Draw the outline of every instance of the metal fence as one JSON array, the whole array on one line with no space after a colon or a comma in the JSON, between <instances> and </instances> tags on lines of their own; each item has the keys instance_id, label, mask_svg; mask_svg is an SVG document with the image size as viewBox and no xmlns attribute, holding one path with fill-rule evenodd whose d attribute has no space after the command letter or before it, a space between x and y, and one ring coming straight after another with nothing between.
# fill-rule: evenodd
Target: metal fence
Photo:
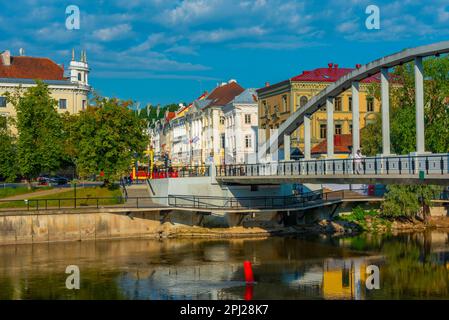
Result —
<instances>
[{"instance_id":1,"label":"metal fence","mask_svg":"<svg viewBox=\"0 0 449 320\"><path fill-rule=\"evenodd\" d=\"M327 159L287 161L269 163L226 165L221 165L216 167L216 173L217 177L238 176L282 176L299 175L303 176L334 175L390 175L394 174L399 175L415 175L419 174L434 175L449 175L449 154L430 154L432 155L414 156L409 155L401 156L377 157L367 157L360 159Z\"/></svg>"},{"instance_id":2,"label":"metal fence","mask_svg":"<svg viewBox=\"0 0 449 320\"><path fill-rule=\"evenodd\" d=\"M344 190L325 192L322 190L310 192L300 195L285 196L253 197L222 197L204 196L182 195L169 195L168 200L169 207L206 209L212 208L219 209L274 209L295 208L302 207L325 201L339 201L345 199L365 199L378 197L382 197L386 191L384 187L373 190L367 188L352 190Z\"/></svg>"}]
</instances>

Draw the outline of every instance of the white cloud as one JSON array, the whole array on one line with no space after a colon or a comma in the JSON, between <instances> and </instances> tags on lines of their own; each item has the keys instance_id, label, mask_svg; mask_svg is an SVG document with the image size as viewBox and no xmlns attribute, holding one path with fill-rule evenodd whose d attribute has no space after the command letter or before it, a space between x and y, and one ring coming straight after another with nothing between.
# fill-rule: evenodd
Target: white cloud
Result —
<instances>
[{"instance_id":1,"label":"white cloud","mask_svg":"<svg viewBox=\"0 0 449 320\"><path fill-rule=\"evenodd\" d=\"M114 27L100 29L93 32L93 37L101 41L106 41L104 42L121 39L125 38L129 36L132 30L131 26L128 24L119 24L121 25L113 26Z\"/></svg>"},{"instance_id":2,"label":"white cloud","mask_svg":"<svg viewBox=\"0 0 449 320\"><path fill-rule=\"evenodd\" d=\"M195 43L217 43L230 40L243 38L250 37L256 37L264 35L268 32L262 28L258 26L248 28L226 29L221 29L206 31L199 31L195 33L190 36L190 40Z\"/></svg>"},{"instance_id":3,"label":"white cloud","mask_svg":"<svg viewBox=\"0 0 449 320\"><path fill-rule=\"evenodd\" d=\"M444 8L439 8L438 13L438 21L444 23L449 21L449 12L443 7Z\"/></svg>"},{"instance_id":4,"label":"white cloud","mask_svg":"<svg viewBox=\"0 0 449 320\"><path fill-rule=\"evenodd\" d=\"M357 21L347 21L342 23L337 26L337 31L341 32L342 33L346 33L353 32L357 30L359 25Z\"/></svg>"}]
</instances>

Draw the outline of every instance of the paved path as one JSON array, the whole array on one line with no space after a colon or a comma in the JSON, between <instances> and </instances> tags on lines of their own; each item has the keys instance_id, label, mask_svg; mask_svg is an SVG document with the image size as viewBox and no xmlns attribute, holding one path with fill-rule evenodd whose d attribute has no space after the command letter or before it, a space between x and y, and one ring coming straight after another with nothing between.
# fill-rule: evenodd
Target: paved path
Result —
<instances>
[{"instance_id":1,"label":"paved path","mask_svg":"<svg viewBox=\"0 0 449 320\"><path fill-rule=\"evenodd\" d=\"M9 197L0 199L2 201L6 201L10 200L11 201L18 200L22 200L34 198L44 196L52 195L70 191L72 189L66 188L55 188L53 189L45 190L32 192ZM81 189L83 187L77 187L77 189Z\"/></svg>"}]
</instances>

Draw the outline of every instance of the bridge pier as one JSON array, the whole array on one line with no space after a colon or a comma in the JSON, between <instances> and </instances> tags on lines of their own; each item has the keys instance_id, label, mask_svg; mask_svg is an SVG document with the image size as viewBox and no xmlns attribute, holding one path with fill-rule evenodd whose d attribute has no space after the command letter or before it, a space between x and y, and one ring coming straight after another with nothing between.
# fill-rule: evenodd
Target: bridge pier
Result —
<instances>
[{"instance_id":1,"label":"bridge pier","mask_svg":"<svg viewBox=\"0 0 449 320\"><path fill-rule=\"evenodd\" d=\"M333 97L327 97L326 100L327 122L327 158L330 159L334 157L334 106Z\"/></svg>"},{"instance_id":2,"label":"bridge pier","mask_svg":"<svg viewBox=\"0 0 449 320\"><path fill-rule=\"evenodd\" d=\"M304 156L305 160L310 160L311 158L311 115L307 113L304 117Z\"/></svg>"},{"instance_id":3,"label":"bridge pier","mask_svg":"<svg viewBox=\"0 0 449 320\"><path fill-rule=\"evenodd\" d=\"M389 85L388 72L388 68L381 68L381 97L382 119L382 146L383 144L382 155L386 156L390 155L390 129L389 106Z\"/></svg>"},{"instance_id":4,"label":"bridge pier","mask_svg":"<svg viewBox=\"0 0 449 320\"><path fill-rule=\"evenodd\" d=\"M415 76L415 94L416 116L416 150L417 154L423 154L425 151L425 140L424 109L424 103L423 80L423 72L422 57L416 57L414 70Z\"/></svg>"},{"instance_id":5,"label":"bridge pier","mask_svg":"<svg viewBox=\"0 0 449 320\"><path fill-rule=\"evenodd\" d=\"M284 135L284 161L290 161L291 149L291 142L290 135Z\"/></svg>"},{"instance_id":6,"label":"bridge pier","mask_svg":"<svg viewBox=\"0 0 449 320\"><path fill-rule=\"evenodd\" d=\"M353 155L357 154L356 153L360 148L360 115L359 108L360 110L359 103L360 105L359 94L359 83L358 81L354 81L353 83L352 81L352 128L353 150Z\"/></svg>"}]
</instances>

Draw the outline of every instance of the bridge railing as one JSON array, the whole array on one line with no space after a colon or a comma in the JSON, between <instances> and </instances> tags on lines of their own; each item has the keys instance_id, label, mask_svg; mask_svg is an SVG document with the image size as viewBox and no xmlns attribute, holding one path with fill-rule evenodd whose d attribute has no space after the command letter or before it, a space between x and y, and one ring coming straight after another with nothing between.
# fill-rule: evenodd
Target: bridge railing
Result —
<instances>
[{"instance_id":1,"label":"bridge railing","mask_svg":"<svg viewBox=\"0 0 449 320\"><path fill-rule=\"evenodd\" d=\"M224 165L220 165L216 167L216 177L239 176L298 176L341 175L416 175L422 172L427 175L442 175L449 174L449 154L428 154L430 155L411 156L413 155L378 157L366 157L359 159L350 158L346 159L322 159L291 161L272 162L268 163Z\"/></svg>"},{"instance_id":2,"label":"bridge railing","mask_svg":"<svg viewBox=\"0 0 449 320\"><path fill-rule=\"evenodd\" d=\"M375 194L369 195L369 188L360 188L362 189L330 191L325 192L321 190L305 193L300 195L282 196L271 196L267 197L263 196L253 197L222 197L206 196L184 195L169 195L168 200L169 207L205 209L230 209L234 210L241 209L279 209L298 208L325 201L339 201L345 199L363 199L376 197L382 197L385 192L385 188L378 188Z\"/></svg>"},{"instance_id":3,"label":"bridge railing","mask_svg":"<svg viewBox=\"0 0 449 320\"><path fill-rule=\"evenodd\" d=\"M159 167L155 167L151 176L152 179L176 178L187 177L205 177L210 176L210 167L206 165L200 165L196 166L174 166L164 167L166 166Z\"/></svg>"}]
</instances>

